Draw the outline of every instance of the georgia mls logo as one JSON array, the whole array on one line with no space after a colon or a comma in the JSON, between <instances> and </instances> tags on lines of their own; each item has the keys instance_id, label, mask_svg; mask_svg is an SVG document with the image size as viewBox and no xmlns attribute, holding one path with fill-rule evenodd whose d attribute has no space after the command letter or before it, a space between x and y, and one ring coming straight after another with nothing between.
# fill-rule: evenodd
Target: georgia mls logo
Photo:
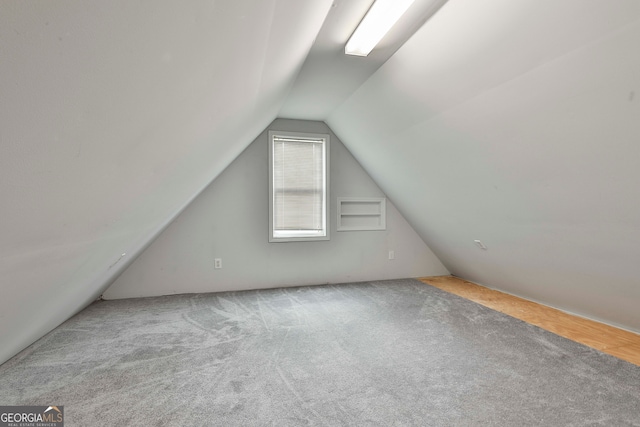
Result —
<instances>
[{"instance_id":1,"label":"georgia mls logo","mask_svg":"<svg viewBox=\"0 0 640 427\"><path fill-rule=\"evenodd\" d=\"M0 427L63 427L64 423L64 406L0 406Z\"/></svg>"}]
</instances>

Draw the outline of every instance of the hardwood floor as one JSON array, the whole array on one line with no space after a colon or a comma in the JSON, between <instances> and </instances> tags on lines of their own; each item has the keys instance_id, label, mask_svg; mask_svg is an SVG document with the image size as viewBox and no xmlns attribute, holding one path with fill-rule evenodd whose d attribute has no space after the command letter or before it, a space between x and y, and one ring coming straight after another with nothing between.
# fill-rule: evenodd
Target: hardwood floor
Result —
<instances>
[{"instance_id":1,"label":"hardwood floor","mask_svg":"<svg viewBox=\"0 0 640 427\"><path fill-rule=\"evenodd\" d=\"M587 319L576 316L533 302L494 290L483 287L453 276L421 277L422 282L470 300L495 310L540 327L548 331L588 346L640 366L640 335Z\"/></svg>"}]
</instances>

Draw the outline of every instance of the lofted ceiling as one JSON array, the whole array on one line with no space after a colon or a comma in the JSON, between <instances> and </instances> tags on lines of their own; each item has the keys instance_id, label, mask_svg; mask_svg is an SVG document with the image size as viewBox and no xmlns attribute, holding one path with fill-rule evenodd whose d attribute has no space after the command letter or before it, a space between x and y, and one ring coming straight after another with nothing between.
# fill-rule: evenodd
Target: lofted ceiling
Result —
<instances>
[{"instance_id":1,"label":"lofted ceiling","mask_svg":"<svg viewBox=\"0 0 640 427\"><path fill-rule=\"evenodd\" d=\"M249 0L215 1L208 0L88 1L44 1L0 2L0 190L2 209L0 228L0 362L8 358L99 296L131 260L276 117L332 4L330 0Z\"/></svg>"},{"instance_id":2,"label":"lofted ceiling","mask_svg":"<svg viewBox=\"0 0 640 427\"><path fill-rule=\"evenodd\" d=\"M452 273L470 280L640 332L640 264L640 202L637 190L640 186L640 106L637 94L640 87L640 1L563 0L551 2L535 0L451 0L344 102L333 110L326 121ZM478 238L489 248L483 251L473 243Z\"/></svg>"},{"instance_id":3,"label":"lofted ceiling","mask_svg":"<svg viewBox=\"0 0 640 427\"><path fill-rule=\"evenodd\" d=\"M436 13L447 0L416 0L370 54L366 57L344 55L344 47L354 30L373 2L373 0L335 0L292 88L279 112L280 117L295 119L316 120L324 120L356 90L383 64L399 49L414 32Z\"/></svg>"},{"instance_id":4,"label":"lofted ceiling","mask_svg":"<svg viewBox=\"0 0 640 427\"><path fill-rule=\"evenodd\" d=\"M117 275L276 117L325 120L451 272L465 278L639 331L640 273L637 261L640 238L639 168L640 110L637 93L640 86L640 3L635 0L485 0L417 0L405 17L368 59L343 56L343 45L372 0L235 0L55 1L0 2L0 192L3 220L0 224L0 362L7 359L98 297ZM484 252L473 245L473 239L482 239L489 249Z\"/></svg>"}]
</instances>

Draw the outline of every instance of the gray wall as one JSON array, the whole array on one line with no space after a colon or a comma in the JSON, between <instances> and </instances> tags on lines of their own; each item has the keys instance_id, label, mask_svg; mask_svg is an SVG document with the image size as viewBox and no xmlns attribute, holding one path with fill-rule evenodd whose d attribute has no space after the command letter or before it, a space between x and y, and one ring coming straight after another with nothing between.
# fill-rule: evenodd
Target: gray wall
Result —
<instances>
[{"instance_id":1,"label":"gray wall","mask_svg":"<svg viewBox=\"0 0 640 427\"><path fill-rule=\"evenodd\" d=\"M117 280L103 295L108 299L197 292L206 292L345 282L448 274L447 270L404 219L388 199L387 204L387 231L336 232L336 198L344 196L363 197L385 196L344 146L323 122L276 120L201 194ZM268 243L268 133L270 129L302 132L329 133L331 137L331 204L330 208L331 240L314 242ZM214 258L222 258L223 269L214 270ZM395 260L388 260L388 250L395 251Z\"/></svg>"}]
</instances>

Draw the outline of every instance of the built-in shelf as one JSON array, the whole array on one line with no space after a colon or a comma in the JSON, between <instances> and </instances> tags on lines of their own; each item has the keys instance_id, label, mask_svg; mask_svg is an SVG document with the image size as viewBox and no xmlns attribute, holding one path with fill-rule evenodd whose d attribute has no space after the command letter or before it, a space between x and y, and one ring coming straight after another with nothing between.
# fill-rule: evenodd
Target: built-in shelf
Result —
<instances>
[{"instance_id":1,"label":"built-in shelf","mask_svg":"<svg viewBox=\"0 0 640 427\"><path fill-rule=\"evenodd\" d=\"M337 212L338 218L337 231L355 231L386 230L386 198L360 198L338 197Z\"/></svg>"}]
</instances>

